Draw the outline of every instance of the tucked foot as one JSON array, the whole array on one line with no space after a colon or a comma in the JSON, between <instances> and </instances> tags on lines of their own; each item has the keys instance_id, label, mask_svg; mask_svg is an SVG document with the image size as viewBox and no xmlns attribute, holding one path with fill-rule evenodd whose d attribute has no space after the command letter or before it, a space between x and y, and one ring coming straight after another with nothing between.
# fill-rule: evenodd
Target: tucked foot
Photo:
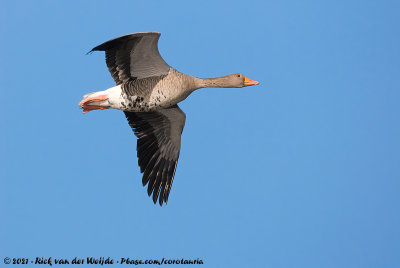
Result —
<instances>
[{"instance_id":1,"label":"tucked foot","mask_svg":"<svg viewBox=\"0 0 400 268\"><path fill-rule=\"evenodd\" d=\"M86 113L93 110L100 109L107 109L110 107L106 104L108 103L101 103L108 100L108 96L105 94L101 95L97 95L93 96L95 93L92 94L89 94L85 95L84 99L78 104L83 110L83 113Z\"/></svg>"}]
</instances>

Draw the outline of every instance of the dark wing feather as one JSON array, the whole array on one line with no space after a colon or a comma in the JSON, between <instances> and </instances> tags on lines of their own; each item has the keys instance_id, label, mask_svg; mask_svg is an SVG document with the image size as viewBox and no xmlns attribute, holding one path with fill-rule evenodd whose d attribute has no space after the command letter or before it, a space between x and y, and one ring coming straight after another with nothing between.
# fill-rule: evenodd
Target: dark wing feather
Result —
<instances>
[{"instance_id":1,"label":"dark wing feather","mask_svg":"<svg viewBox=\"0 0 400 268\"><path fill-rule=\"evenodd\" d=\"M92 49L90 52L95 51L105 51L106 57L106 63L113 78L117 85L124 83L132 79L139 79L156 76L164 75L168 74L170 67L163 59L160 54L158 48L158 41L161 33L153 32L148 32L146 33L137 33L125 35L106 42Z\"/></svg>"},{"instance_id":2,"label":"dark wing feather","mask_svg":"<svg viewBox=\"0 0 400 268\"><path fill-rule=\"evenodd\" d=\"M153 194L153 202L156 203L158 198L160 204L167 203L175 172L180 152L181 136L185 123L185 113L176 105L166 109L162 109L152 112L124 112L128 120L129 124L138 138L137 145L137 153L140 169L143 174L142 182L144 187L148 183L148 195Z\"/></svg>"}]
</instances>

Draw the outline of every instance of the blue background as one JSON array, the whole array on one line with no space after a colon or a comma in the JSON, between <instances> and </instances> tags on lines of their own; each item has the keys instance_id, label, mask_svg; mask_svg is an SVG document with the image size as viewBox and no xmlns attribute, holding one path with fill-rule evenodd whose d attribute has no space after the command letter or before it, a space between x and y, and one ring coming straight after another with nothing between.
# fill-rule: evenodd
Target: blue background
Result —
<instances>
[{"instance_id":1,"label":"blue background","mask_svg":"<svg viewBox=\"0 0 400 268\"><path fill-rule=\"evenodd\" d=\"M170 259L203 259L205 267L400 267L400 126L400 3L396 1L84 1L2 1L0 13L1 53L0 101L1 257L24 257L83 258L93 256ZM261 83L257 86L238 89L205 89L197 91L180 105L187 115L180 158L168 205L161 207L154 205L142 186L136 155L136 140L120 110L96 111L83 115L77 104L85 93L111 88L114 84L106 68L103 52L84 55L94 46L121 35L140 31L158 31L162 33L159 49L166 62L182 72L200 77L213 77L239 72Z\"/></svg>"}]
</instances>

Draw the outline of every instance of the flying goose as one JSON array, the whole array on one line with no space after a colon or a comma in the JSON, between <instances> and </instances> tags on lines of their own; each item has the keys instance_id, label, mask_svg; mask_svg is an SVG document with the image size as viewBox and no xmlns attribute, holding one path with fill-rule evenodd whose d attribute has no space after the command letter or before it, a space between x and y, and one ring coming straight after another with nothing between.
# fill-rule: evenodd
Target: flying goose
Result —
<instances>
[{"instance_id":1,"label":"flying goose","mask_svg":"<svg viewBox=\"0 0 400 268\"><path fill-rule=\"evenodd\" d=\"M106 61L107 66L117 86L102 91L86 94L78 105L83 109L83 113L98 109L107 109L112 108L124 111L129 124L137 138L137 153L140 170L143 174L142 181L144 187L148 183L147 194L152 197L154 204L158 199L160 205L167 203L173 180L180 152L181 136L185 124L186 114L176 105L189 96L192 92L200 88L211 87L237 88L259 84L241 74L233 74L217 78L203 79L184 74L169 66L163 59L158 50L158 41L161 33L155 32L140 32L121 36L104 43L92 49L89 53L96 51L105 51Z\"/></svg>"}]
</instances>

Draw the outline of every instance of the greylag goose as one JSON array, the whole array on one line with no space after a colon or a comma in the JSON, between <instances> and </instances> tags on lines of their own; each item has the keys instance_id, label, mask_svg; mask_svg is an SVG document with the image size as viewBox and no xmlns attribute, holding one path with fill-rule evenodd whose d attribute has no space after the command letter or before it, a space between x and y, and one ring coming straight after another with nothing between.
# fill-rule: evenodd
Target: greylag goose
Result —
<instances>
[{"instance_id":1,"label":"greylag goose","mask_svg":"<svg viewBox=\"0 0 400 268\"><path fill-rule=\"evenodd\" d=\"M140 170L143 174L142 181L144 187L148 184L147 192L155 204L158 198L160 206L167 202L173 181L181 146L181 136L185 123L186 115L176 104L188 97L191 93L197 89L208 87L240 88L245 86L258 85L257 81L252 80L240 74L232 74L217 78L203 79L184 74L169 66L160 55L158 48L159 32L143 32L125 35L106 42L92 49L89 53L96 51L105 51L106 63L110 73L117 86L102 91L86 94L78 105L83 109L83 113L98 109L107 109L112 108L122 110L125 114L129 124L137 138L137 153Z\"/></svg>"}]
</instances>

